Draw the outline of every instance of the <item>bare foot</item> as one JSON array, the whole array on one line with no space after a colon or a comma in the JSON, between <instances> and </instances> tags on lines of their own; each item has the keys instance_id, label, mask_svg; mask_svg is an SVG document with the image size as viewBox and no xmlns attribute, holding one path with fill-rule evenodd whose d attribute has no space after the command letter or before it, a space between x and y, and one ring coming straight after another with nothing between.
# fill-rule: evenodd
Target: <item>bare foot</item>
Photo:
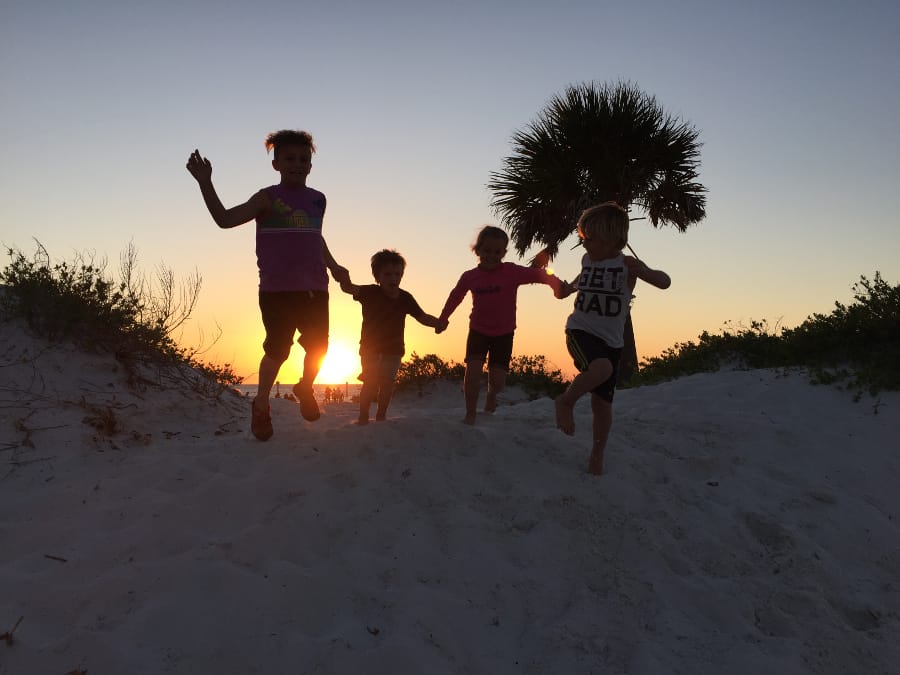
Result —
<instances>
[{"instance_id":1,"label":"bare foot","mask_svg":"<svg viewBox=\"0 0 900 675\"><path fill-rule=\"evenodd\" d=\"M476 420L476 413L472 412L467 412L462 422L468 425L474 425Z\"/></svg>"},{"instance_id":2,"label":"bare foot","mask_svg":"<svg viewBox=\"0 0 900 675\"><path fill-rule=\"evenodd\" d=\"M592 453L588 466L588 473L595 475L603 475L603 453Z\"/></svg>"},{"instance_id":3,"label":"bare foot","mask_svg":"<svg viewBox=\"0 0 900 675\"><path fill-rule=\"evenodd\" d=\"M375 420L380 422L381 421L386 421L386 415L384 414L376 414Z\"/></svg>"},{"instance_id":4,"label":"bare foot","mask_svg":"<svg viewBox=\"0 0 900 675\"><path fill-rule=\"evenodd\" d=\"M357 420L357 424L361 426L363 425L367 425L369 422L369 417L366 415L360 415Z\"/></svg>"},{"instance_id":5,"label":"bare foot","mask_svg":"<svg viewBox=\"0 0 900 675\"><path fill-rule=\"evenodd\" d=\"M567 404L562 400L562 396L555 398L555 412L557 428L567 435L574 435L574 413L573 406Z\"/></svg>"},{"instance_id":6,"label":"bare foot","mask_svg":"<svg viewBox=\"0 0 900 675\"><path fill-rule=\"evenodd\" d=\"M488 413L494 413L497 407L497 394L489 390L488 391L486 397L486 403L485 401L484 411Z\"/></svg>"}]
</instances>

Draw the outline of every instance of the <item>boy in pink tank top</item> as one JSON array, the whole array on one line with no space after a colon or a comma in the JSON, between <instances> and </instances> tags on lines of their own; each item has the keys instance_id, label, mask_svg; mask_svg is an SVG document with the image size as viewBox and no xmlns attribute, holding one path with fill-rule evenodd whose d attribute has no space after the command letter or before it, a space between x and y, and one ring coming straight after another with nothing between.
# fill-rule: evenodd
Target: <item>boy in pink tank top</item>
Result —
<instances>
[{"instance_id":1,"label":"boy in pink tank top","mask_svg":"<svg viewBox=\"0 0 900 675\"><path fill-rule=\"evenodd\" d=\"M312 386L327 351L329 325L327 268L338 283L349 282L349 273L334 260L322 236L322 227L326 204L325 195L306 185L315 147L311 135L304 131L282 130L268 135L265 141L266 150L274 150L272 166L282 176L279 183L259 190L244 203L225 209L213 186L211 163L196 150L190 155L186 167L198 182L207 208L218 227L228 229L256 220L256 250L259 273L259 304L266 335L263 345L264 354L260 362L258 392L252 403L251 432L260 440L268 440L273 434L269 403L270 394L281 365L288 358L296 330L300 333L298 341L305 351L302 380L293 387L305 419L312 421L320 416Z\"/></svg>"}]
</instances>

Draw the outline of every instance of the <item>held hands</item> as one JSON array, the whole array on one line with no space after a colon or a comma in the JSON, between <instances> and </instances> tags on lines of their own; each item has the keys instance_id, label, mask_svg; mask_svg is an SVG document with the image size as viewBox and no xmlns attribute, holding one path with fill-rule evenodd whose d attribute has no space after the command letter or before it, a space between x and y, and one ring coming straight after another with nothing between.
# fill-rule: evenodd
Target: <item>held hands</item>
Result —
<instances>
[{"instance_id":1,"label":"held hands","mask_svg":"<svg viewBox=\"0 0 900 675\"><path fill-rule=\"evenodd\" d=\"M446 319L439 319L435 327L435 334L439 334L445 331L449 325L449 321Z\"/></svg>"},{"instance_id":2,"label":"held hands","mask_svg":"<svg viewBox=\"0 0 900 675\"><path fill-rule=\"evenodd\" d=\"M199 150L195 149L195 151L190 155L186 165L187 169L198 182L202 183L211 181L212 168L209 160L200 155Z\"/></svg>"},{"instance_id":3,"label":"held hands","mask_svg":"<svg viewBox=\"0 0 900 675\"><path fill-rule=\"evenodd\" d=\"M352 287L352 283L350 278L349 271L345 268L341 266L336 266L331 271L333 277L340 285L343 291L348 292L348 288Z\"/></svg>"},{"instance_id":4,"label":"held hands","mask_svg":"<svg viewBox=\"0 0 900 675\"><path fill-rule=\"evenodd\" d=\"M572 285L569 282L563 281L559 288L554 290L554 297L558 299L563 299L576 292L578 290Z\"/></svg>"}]
</instances>

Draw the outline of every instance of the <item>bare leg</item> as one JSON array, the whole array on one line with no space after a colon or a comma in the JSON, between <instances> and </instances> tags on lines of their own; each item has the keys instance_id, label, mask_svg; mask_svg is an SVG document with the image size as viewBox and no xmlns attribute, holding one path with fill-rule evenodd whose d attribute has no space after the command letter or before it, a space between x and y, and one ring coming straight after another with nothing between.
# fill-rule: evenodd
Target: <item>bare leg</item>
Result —
<instances>
[{"instance_id":1,"label":"bare leg","mask_svg":"<svg viewBox=\"0 0 900 675\"><path fill-rule=\"evenodd\" d=\"M366 425L369 421L369 414L371 402L375 398L376 388L376 384L367 381L362 384L359 398L360 408L358 420L358 425Z\"/></svg>"},{"instance_id":2,"label":"bare leg","mask_svg":"<svg viewBox=\"0 0 900 675\"><path fill-rule=\"evenodd\" d=\"M465 398L466 414L463 423L474 426L477 414L477 406L484 361L471 360L466 362L466 368L464 378L464 394Z\"/></svg>"},{"instance_id":3,"label":"bare leg","mask_svg":"<svg viewBox=\"0 0 900 675\"><path fill-rule=\"evenodd\" d=\"M318 373L327 350L327 345L324 351L307 351L304 358L304 367L302 379L293 387L293 391L300 404L302 416L308 421L316 421L320 416L320 411L313 390L314 381Z\"/></svg>"},{"instance_id":4,"label":"bare leg","mask_svg":"<svg viewBox=\"0 0 900 675\"><path fill-rule=\"evenodd\" d=\"M255 437L264 441L269 439L273 434L270 411L269 399L271 394L271 390L280 367L281 363L265 355L261 359L259 371L259 383L257 393L252 402L251 430Z\"/></svg>"},{"instance_id":5,"label":"bare leg","mask_svg":"<svg viewBox=\"0 0 900 675\"><path fill-rule=\"evenodd\" d=\"M591 362L587 370L580 373L573 379L566 391L555 399L556 424L558 428L568 435L574 434L574 405L580 397L606 381L611 375L613 371L612 363L605 357Z\"/></svg>"},{"instance_id":6,"label":"bare leg","mask_svg":"<svg viewBox=\"0 0 900 675\"><path fill-rule=\"evenodd\" d=\"M267 403L270 397L272 388L274 384L283 361L277 361L265 354L260 361L259 370L259 380L256 398Z\"/></svg>"},{"instance_id":7,"label":"bare leg","mask_svg":"<svg viewBox=\"0 0 900 675\"><path fill-rule=\"evenodd\" d=\"M611 403L592 393L591 398L593 417L593 443L588 468L589 473L597 475L603 475L604 453L612 423L612 407Z\"/></svg>"},{"instance_id":8,"label":"bare leg","mask_svg":"<svg viewBox=\"0 0 900 675\"><path fill-rule=\"evenodd\" d=\"M381 385L378 394L378 405L376 413L376 421L386 421L386 413L393 394L394 386L394 382L386 382Z\"/></svg>"},{"instance_id":9,"label":"bare leg","mask_svg":"<svg viewBox=\"0 0 900 675\"><path fill-rule=\"evenodd\" d=\"M311 390L320 369L323 361L327 353L327 345L324 351L307 351L304 357L303 372L301 382L304 388L308 388Z\"/></svg>"},{"instance_id":10,"label":"bare leg","mask_svg":"<svg viewBox=\"0 0 900 675\"><path fill-rule=\"evenodd\" d=\"M497 396L505 387L507 371L499 368L490 368L486 399L484 411L492 414L497 408Z\"/></svg>"}]
</instances>

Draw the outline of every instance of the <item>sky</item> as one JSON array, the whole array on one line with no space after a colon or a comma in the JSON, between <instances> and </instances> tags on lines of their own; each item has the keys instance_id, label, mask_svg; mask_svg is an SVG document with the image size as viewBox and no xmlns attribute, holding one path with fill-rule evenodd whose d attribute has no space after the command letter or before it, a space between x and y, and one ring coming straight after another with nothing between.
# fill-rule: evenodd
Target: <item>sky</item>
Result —
<instances>
[{"instance_id":1,"label":"sky","mask_svg":"<svg viewBox=\"0 0 900 675\"><path fill-rule=\"evenodd\" d=\"M0 244L31 254L38 240L59 261L85 251L107 258L114 272L121 252L133 243L148 275L163 264L183 280L196 271L203 278L199 301L180 338L254 383L264 336L258 310L253 224L219 231L184 165L194 147L212 161L214 186L228 207L278 180L262 143L267 133L286 127L311 131L318 149L308 183L328 195L324 232L331 251L357 283L372 283L368 258L383 247L399 250L408 261L404 283L426 312L437 315L460 274L477 263L470 247L480 226L501 223L492 211L487 183L512 150L511 135L535 120L549 100L572 84L630 82L655 97L664 109L701 132L700 182L707 188L707 218L684 233L635 222L629 243L650 266L669 272L674 284L666 291L639 284L633 312L639 354L645 358L706 332L757 321L789 328L852 299L852 283L877 272L894 285L900 278L900 52L900 6L893 2L559 2L540 5L508 2L247 3L25 2L6 0L0 10ZM562 332L572 302L555 300L547 286L520 289L516 355L546 355L550 366L572 374ZM354 379L361 318L359 305L333 285L331 307L332 379ZM408 319L407 350L462 362L470 304L466 299L441 335ZM578 273L580 252L565 244L551 268L569 280ZM278 379L294 382L303 357L296 347Z\"/></svg>"}]
</instances>

